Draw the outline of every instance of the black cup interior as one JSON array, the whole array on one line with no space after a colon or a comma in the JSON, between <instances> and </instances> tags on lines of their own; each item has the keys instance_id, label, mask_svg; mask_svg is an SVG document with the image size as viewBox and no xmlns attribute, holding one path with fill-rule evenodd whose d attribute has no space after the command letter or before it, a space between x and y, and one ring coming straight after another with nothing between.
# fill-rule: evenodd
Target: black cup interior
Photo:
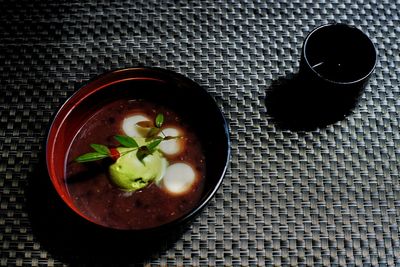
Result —
<instances>
[{"instance_id":1,"label":"black cup interior","mask_svg":"<svg viewBox=\"0 0 400 267\"><path fill-rule=\"evenodd\" d=\"M374 68L376 60L376 51L374 46L370 39L361 31L354 27L343 24L333 24L319 27L310 33L305 40L303 48L303 55L308 66L310 68L321 77L332 82L343 83L352 83L367 78Z\"/></svg>"}]
</instances>

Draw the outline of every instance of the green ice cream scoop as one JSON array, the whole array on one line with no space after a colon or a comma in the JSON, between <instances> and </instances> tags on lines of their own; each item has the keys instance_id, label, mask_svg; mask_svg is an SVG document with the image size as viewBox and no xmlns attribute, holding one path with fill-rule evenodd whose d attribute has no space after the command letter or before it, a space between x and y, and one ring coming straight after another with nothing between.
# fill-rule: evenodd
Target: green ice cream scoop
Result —
<instances>
[{"instance_id":1,"label":"green ice cream scoop","mask_svg":"<svg viewBox=\"0 0 400 267\"><path fill-rule=\"evenodd\" d=\"M147 155L141 162L136 155L137 151L130 148L118 148L118 150L121 155L114 164L109 167L110 176L113 183L122 189L128 191L135 191L145 187L150 183L154 181L159 182L164 175L167 164L167 162L160 152L156 151L150 155Z\"/></svg>"}]
</instances>

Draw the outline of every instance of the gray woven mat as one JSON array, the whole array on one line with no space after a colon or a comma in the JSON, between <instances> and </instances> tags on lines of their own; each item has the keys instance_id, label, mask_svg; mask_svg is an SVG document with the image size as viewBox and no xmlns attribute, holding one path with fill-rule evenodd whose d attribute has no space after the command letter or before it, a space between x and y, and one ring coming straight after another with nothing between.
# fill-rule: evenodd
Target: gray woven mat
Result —
<instances>
[{"instance_id":1,"label":"gray woven mat","mask_svg":"<svg viewBox=\"0 0 400 267\"><path fill-rule=\"evenodd\" d=\"M82 1L70 2L46 1L1 1L0 34L0 266L56 266L69 263L68 258L61 258L47 251L33 233L26 208L26 184L30 174L37 164L51 116L68 95L89 79L109 69L141 65L162 67L182 73L204 86L215 98L229 121L232 141L232 161L223 185L211 203L193 223L190 229L173 246L150 257L143 263L168 266L224 265L228 266L283 265L400 266L400 187L399 176L400 142L399 126L400 36L399 1L324 1L207 1L179 1ZM281 129L275 125L264 104L265 95L273 81L297 72L302 39L313 27L332 21L354 24L368 34L377 46L379 59L374 75L354 112L344 120L313 131L299 132Z\"/></svg>"}]
</instances>

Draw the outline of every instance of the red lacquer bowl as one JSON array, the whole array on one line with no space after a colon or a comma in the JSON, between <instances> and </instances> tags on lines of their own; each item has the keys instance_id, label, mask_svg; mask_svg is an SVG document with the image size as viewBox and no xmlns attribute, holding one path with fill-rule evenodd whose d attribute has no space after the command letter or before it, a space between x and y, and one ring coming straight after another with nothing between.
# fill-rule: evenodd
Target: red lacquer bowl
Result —
<instances>
[{"instance_id":1,"label":"red lacquer bowl","mask_svg":"<svg viewBox=\"0 0 400 267\"><path fill-rule=\"evenodd\" d=\"M52 183L58 194L71 210L87 221L91 221L75 205L67 191L65 179L65 165L68 149L74 137L85 121L90 116L102 106L118 99L143 99L160 103L170 106L182 113L187 117L195 121L197 125L205 125L205 127L198 127L194 130L202 142L205 155L207 167L204 194L196 207L184 216L176 220L149 230L166 231L166 228L190 221L211 199L219 187L225 174L228 165L230 153L230 146L227 123L213 98L202 88L196 83L182 75L162 69L154 68L129 68L108 72L94 79L80 89L68 99L58 111L49 130L46 149L46 159L48 172Z\"/></svg>"}]
</instances>

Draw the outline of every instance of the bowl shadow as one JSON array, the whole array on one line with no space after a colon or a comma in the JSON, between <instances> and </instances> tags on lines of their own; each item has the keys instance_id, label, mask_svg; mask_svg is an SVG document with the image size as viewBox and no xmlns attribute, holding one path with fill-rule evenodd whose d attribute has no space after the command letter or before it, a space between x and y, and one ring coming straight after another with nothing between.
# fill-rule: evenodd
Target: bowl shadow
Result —
<instances>
[{"instance_id":1,"label":"bowl shadow","mask_svg":"<svg viewBox=\"0 0 400 267\"><path fill-rule=\"evenodd\" d=\"M116 70L100 75L76 92L59 110L51 124L47 140L46 150L49 167L52 178L47 174L46 155L42 155L34 173L28 178L27 201L29 214L34 234L45 249L63 261L70 263L85 263L112 266L123 264L141 263L148 258L158 258L159 254L173 245L189 227L190 223L208 203L220 186L229 163L230 153L230 143L227 123L212 96L195 82L179 74L159 68L130 68ZM180 218L158 227L134 231L112 229L96 225L84 219L67 206L69 197L65 203L55 189L65 186L65 159L59 155L65 155L69 145L84 121L101 105L119 99L141 99L170 108L180 115L183 121L192 123L188 124L199 138L206 160L206 169L203 196L195 208ZM59 194L67 194L66 188Z\"/></svg>"},{"instance_id":2,"label":"bowl shadow","mask_svg":"<svg viewBox=\"0 0 400 267\"><path fill-rule=\"evenodd\" d=\"M85 220L73 212L62 200L56 192L47 173L44 157L42 156L39 163L28 179L27 195L27 205L28 215L31 223L33 234L42 247L53 256L61 261L69 264L108 265L126 265L135 263L139 263L151 258L157 258L160 253L166 250L174 244L189 228L188 224L162 235L158 234L141 236L131 231L109 229L104 227L98 226Z\"/></svg>"},{"instance_id":3,"label":"bowl shadow","mask_svg":"<svg viewBox=\"0 0 400 267\"><path fill-rule=\"evenodd\" d=\"M272 117L277 126L283 129L298 131L306 131L313 130L327 126L343 119L351 113L357 101L341 99L335 99L329 96L325 96L314 92L321 92L321 88L317 85L309 82L297 74L289 74L291 75L274 80L266 92L265 103L267 109L267 113Z\"/></svg>"}]
</instances>

